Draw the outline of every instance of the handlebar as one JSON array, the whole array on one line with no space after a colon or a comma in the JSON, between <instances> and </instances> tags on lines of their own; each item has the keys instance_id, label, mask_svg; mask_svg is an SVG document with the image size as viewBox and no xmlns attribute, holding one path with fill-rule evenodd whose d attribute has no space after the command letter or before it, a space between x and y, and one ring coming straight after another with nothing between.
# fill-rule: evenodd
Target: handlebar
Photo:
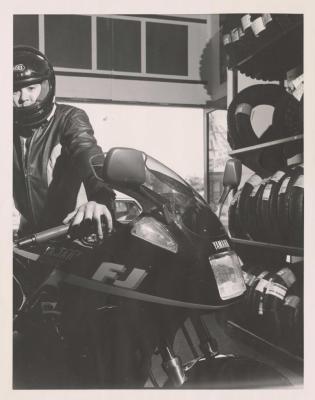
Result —
<instances>
[{"instance_id":1,"label":"handlebar","mask_svg":"<svg viewBox=\"0 0 315 400\"><path fill-rule=\"evenodd\" d=\"M62 236L67 234L69 230L70 224L65 224L67 225L62 225L42 231L38 233L32 234L24 237L19 240L16 241L16 246L20 247L31 244L36 244L44 242L48 240L55 239Z\"/></svg>"},{"instance_id":2,"label":"handlebar","mask_svg":"<svg viewBox=\"0 0 315 400\"><path fill-rule=\"evenodd\" d=\"M45 242L49 240L56 239L63 236L69 235L72 239L84 236L84 233L90 235L93 231L93 227L87 227L87 229L81 231L81 233L73 230L73 226L71 229L71 224L64 224L59 226L55 227L36 233L28 235L19 239L15 242L15 246L21 247L32 244L37 244ZM107 226L106 223L102 218L102 225L103 231L105 234ZM111 233L107 233L107 237L108 236L115 231L115 227Z\"/></svg>"}]
</instances>

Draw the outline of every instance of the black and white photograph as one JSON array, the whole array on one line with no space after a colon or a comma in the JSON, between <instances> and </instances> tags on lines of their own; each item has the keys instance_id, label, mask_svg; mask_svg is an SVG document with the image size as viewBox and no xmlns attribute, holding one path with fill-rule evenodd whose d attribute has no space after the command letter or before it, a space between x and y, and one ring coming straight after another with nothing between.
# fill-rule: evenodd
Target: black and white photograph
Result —
<instances>
[{"instance_id":1,"label":"black and white photograph","mask_svg":"<svg viewBox=\"0 0 315 400\"><path fill-rule=\"evenodd\" d=\"M274 12L270 3L219 8L208 5L195 10L191 7L158 8L121 6L118 13L98 2L96 8L70 6L45 12L42 7L14 7L5 24L11 31L5 71L14 71L6 80L13 95L13 110L5 118L8 131L7 172L1 172L10 183L2 208L10 227L1 246L7 250L10 267L6 273L9 290L4 311L8 325L9 386L6 398L25 394L32 399L39 395L65 398L69 393L122 396L131 388L131 395L208 396L243 393L256 396L268 389L271 396L284 392L289 396L310 395L305 389L305 355L310 355L305 338L306 327L313 328L304 291L313 261L307 257L304 269L304 238L307 246L309 234L306 228L313 218L304 205L304 169L312 173L305 160L311 160L304 139L304 85L304 70L310 74L306 60L309 38L304 31L308 16L303 9L284 7Z\"/></svg>"}]
</instances>

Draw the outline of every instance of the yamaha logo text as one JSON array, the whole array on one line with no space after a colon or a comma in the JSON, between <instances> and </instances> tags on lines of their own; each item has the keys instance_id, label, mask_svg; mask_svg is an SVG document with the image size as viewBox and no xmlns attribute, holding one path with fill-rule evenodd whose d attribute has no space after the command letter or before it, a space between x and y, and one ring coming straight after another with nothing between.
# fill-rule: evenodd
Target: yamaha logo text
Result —
<instances>
[{"instance_id":1,"label":"yamaha logo text","mask_svg":"<svg viewBox=\"0 0 315 400\"><path fill-rule=\"evenodd\" d=\"M212 242L213 247L214 245L215 250L219 250L221 249L228 248L230 247L228 241L225 239L221 240L220 240Z\"/></svg>"}]
</instances>

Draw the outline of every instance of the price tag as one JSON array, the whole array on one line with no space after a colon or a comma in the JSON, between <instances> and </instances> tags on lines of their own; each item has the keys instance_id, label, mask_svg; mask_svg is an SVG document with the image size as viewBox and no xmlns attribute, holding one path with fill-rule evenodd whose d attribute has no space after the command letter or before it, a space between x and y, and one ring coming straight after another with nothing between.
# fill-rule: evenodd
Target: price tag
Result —
<instances>
[{"instance_id":1,"label":"price tag","mask_svg":"<svg viewBox=\"0 0 315 400\"><path fill-rule=\"evenodd\" d=\"M256 174L252 175L248 180L247 183L253 186L259 185L262 179L261 178L261 177Z\"/></svg>"},{"instance_id":2,"label":"price tag","mask_svg":"<svg viewBox=\"0 0 315 400\"><path fill-rule=\"evenodd\" d=\"M244 30L244 31L250 27L251 25L251 18L250 14L245 14L247 15L244 15L241 19L242 26Z\"/></svg>"},{"instance_id":3,"label":"price tag","mask_svg":"<svg viewBox=\"0 0 315 400\"><path fill-rule=\"evenodd\" d=\"M297 187L304 188L304 175L300 175L297 179L293 186Z\"/></svg>"},{"instance_id":4,"label":"price tag","mask_svg":"<svg viewBox=\"0 0 315 400\"><path fill-rule=\"evenodd\" d=\"M263 292L265 288L269 283L270 282L264 279L260 279L255 289L256 290L262 293L263 293Z\"/></svg>"},{"instance_id":5,"label":"price tag","mask_svg":"<svg viewBox=\"0 0 315 400\"><path fill-rule=\"evenodd\" d=\"M291 287L296 280L296 278L293 272L288 268L283 268L277 272L277 276L278 274L283 280L286 284L288 288Z\"/></svg>"},{"instance_id":6,"label":"price tag","mask_svg":"<svg viewBox=\"0 0 315 400\"><path fill-rule=\"evenodd\" d=\"M239 37L242 38L245 34L244 30L243 30L242 26L239 26L238 29L239 33Z\"/></svg>"},{"instance_id":7,"label":"price tag","mask_svg":"<svg viewBox=\"0 0 315 400\"><path fill-rule=\"evenodd\" d=\"M262 17L264 25L266 25L272 21L273 20L271 14L262 14Z\"/></svg>"},{"instance_id":8,"label":"price tag","mask_svg":"<svg viewBox=\"0 0 315 400\"><path fill-rule=\"evenodd\" d=\"M290 295L285 298L284 305L294 308L297 308L299 306L300 302L300 298L298 296L294 295Z\"/></svg>"},{"instance_id":9,"label":"price tag","mask_svg":"<svg viewBox=\"0 0 315 400\"><path fill-rule=\"evenodd\" d=\"M254 33L257 36L264 30L266 29L263 21L262 17L258 17L252 22L251 26Z\"/></svg>"},{"instance_id":10,"label":"price tag","mask_svg":"<svg viewBox=\"0 0 315 400\"><path fill-rule=\"evenodd\" d=\"M285 193L287 189L288 184L290 180L290 177L288 177L283 180L285 181L283 181L279 191L279 194Z\"/></svg>"},{"instance_id":11,"label":"price tag","mask_svg":"<svg viewBox=\"0 0 315 400\"><path fill-rule=\"evenodd\" d=\"M253 275L244 271L243 270L243 275L245 283L247 286L251 286L251 284L252 284L256 277Z\"/></svg>"},{"instance_id":12,"label":"price tag","mask_svg":"<svg viewBox=\"0 0 315 400\"><path fill-rule=\"evenodd\" d=\"M275 282L270 282L266 290L266 294L272 295L282 300L283 300L286 294L287 290L288 289L284 286Z\"/></svg>"},{"instance_id":13,"label":"price tag","mask_svg":"<svg viewBox=\"0 0 315 400\"><path fill-rule=\"evenodd\" d=\"M246 103L241 103L236 107L235 114L236 116L239 112L240 113L247 115L251 115L252 107L250 104Z\"/></svg>"},{"instance_id":14,"label":"price tag","mask_svg":"<svg viewBox=\"0 0 315 400\"><path fill-rule=\"evenodd\" d=\"M229 33L225 33L227 34L223 35L223 43L225 47L226 45L231 43L232 42L231 35Z\"/></svg>"},{"instance_id":15,"label":"price tag","mask_svg":"<svg viewBox=\"0 0 315 400\"><path fill-rule=\"evenodd\" d=\"M300 85L304 83L304 75L302 74L300 75L294 79L290 81L290 85L292 85L295 89L299 87Z\"/></svg>"},{"instance_id":16,"label":"price tag","mask_svg":"<svg viewBox=\"0 0 315 400\"><path fill-rule=\"evenodd\" d=\"M262 199L265 201L269 200L271 194L272 184L267 184L264 189Z\"/></svg>"},{"instance_id":17,"label":"price tag","mask_svg":"<svg viewBox=\"0 0 315 400\"><path fill-rule=\"evenodd\" d=\"M285 172L280 170L276 172L271 178L272 181L276 182L276 183L280 181L280 180L285 174Z\"/></svg>"},{"instance_id":18,"label":"price tag","mask_svg":"<svg viewBox=\"0 0 315 400\"><path fill-rule=\"evenodd\" d=\"M231 38L230 34L227 34L223 35L223 44L226 45L230 44L231 42Z\"/></svg>"},{"instance_id":19,"label":"price tag","mask_svg":"<svg viewBox=\"0 0 315 400\"><path fill-rule=\"evenodd\" d=\"M234 28L231 32L231 36L232 42L235 42L239 40L240 39L239 30L238 28Z\"/></svg>"},{"instance_id":20,"label":"price tag","mask_svg":"<svg viewBox=\"0 0 315 400\"><path fill-rule=\"evenodd\" d=\"M304 93L304 85L302 82L292 93L293 96L299 101L300 101Z\"/></svg>"},{"instance_id":21,"label":"price tag","mask_svg":"<svg viewBox=\"0 0 315 400\"><path fill-rule=\"evenodd\" d=\"M258 185L254 186L254 187L251 193L250 192L250 197L254 197L259 189L260 187L260 185Z\"/></svg>"},{"instance_id":22,"label":"price tag","mask_svg":"<svg viewBox=\"0 0 315 400\"><path fill-rule=\"evenodd\" d=\"M235 195L231 201L231 203L229 204L234 205L238 200L241 192L239 190Z\"/></svg>"}]
</instances>

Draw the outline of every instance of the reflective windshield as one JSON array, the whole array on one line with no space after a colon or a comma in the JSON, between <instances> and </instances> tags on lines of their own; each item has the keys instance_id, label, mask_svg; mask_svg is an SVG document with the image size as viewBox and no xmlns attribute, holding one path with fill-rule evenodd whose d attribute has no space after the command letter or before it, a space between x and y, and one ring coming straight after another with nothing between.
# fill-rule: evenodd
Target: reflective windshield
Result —
<instances>
[{"instance_id":1,"label":"reflective windshield","mask_svg":"<svg viewBox=\"0 0 315 400\"><path fill-rule=\"evenodd\" d=\"M110 163L111 182L113 186L123 192L126 191L127 196L133 196L137 197L136 194L141 194L141 196L145 196L143 189L147 190L148 199L153 196L166 207L171 218L181 223L194 232L199 234L203 233L206 226L209 226L209 221L213 216L209 206L199 194L177 174L155 159L141 152L143 159L143 164L141 156L136 159L131 157L128 162L128 151L135 151L131 149L125 151L117 149L118 158L113 158ZM103 179L104 173L102 167L104 159L98 157L93 159L91 163L95 173L99 179Z\"/></svg>"},{"instance_id":2,"label":"reflective windshield","mask_svg":"<svg viewBox=\"0 0 315 400\"><path fill-rule=\"evenodd\" d=\"M146 187L163 197L163 199L167 200L167 207L173 218L180 219L188 228L197 233L201 230L201 228L208 219L209 213L209 206L200 195L177 174L158 161L151 157L146 155L145 161L146 171L146 177L144 185Z\"/></svg>"}]
</instances>

